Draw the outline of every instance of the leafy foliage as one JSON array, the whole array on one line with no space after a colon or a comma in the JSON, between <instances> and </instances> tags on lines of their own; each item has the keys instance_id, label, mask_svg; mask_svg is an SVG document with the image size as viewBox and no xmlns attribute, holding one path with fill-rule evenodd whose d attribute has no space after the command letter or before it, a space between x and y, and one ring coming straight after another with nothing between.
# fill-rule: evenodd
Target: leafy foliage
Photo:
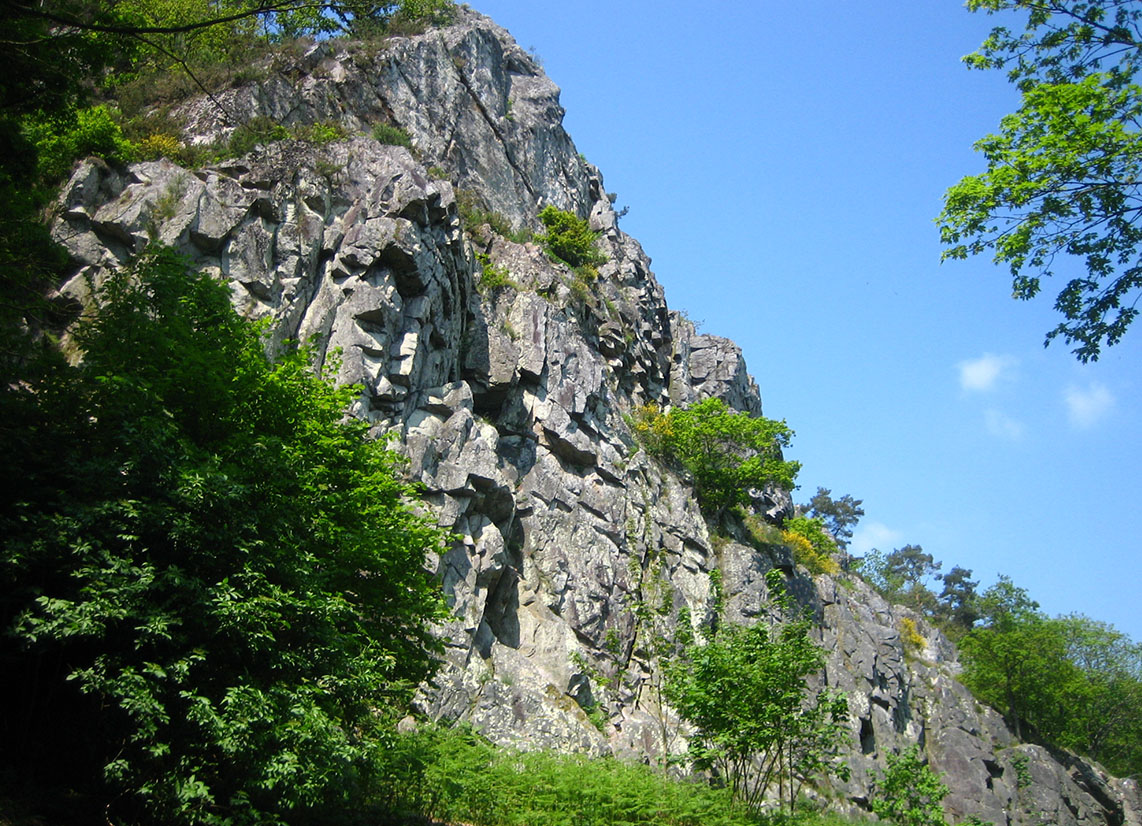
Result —
<instances>
[{"instance_id":1,"label":"leafy foliage","mask_svg":"<svg viewBox=\"0 0 1142 826\"><path fill-rule=\"evenodd\" d=\"M497 749L467 729L427 727L397 739L385 756L382 800L385 810L420 815L436 822L469 823L478 826L522 825L531 826L561 826L571 823L593 826L660 824L679 826L744 826L754 822L744 810L734 804L728 791L699 783L674 780L646 766L609 759L598 759L536 751L526 753Z\"/></svg>"},{"instance_id":2,"label":"leafy foliage","mask_svg":"<svg viewBox=\"0 0 1142 826\"><path fill-rule=\"evenodd\" d=\"M810 640L810 620L794 617L773 628L762 623L752 627L726 626L718 630L716 637L702 645L692 646L669 666L665 694L681 715L697 729L690 743L690 753L698 767L715 768L727 779L736 799L757 808L774 780L787 790L791 812L800 785L812 776L830 768L844 731L848 707L842 694L825 689L809 700L806 679L824 664L823 651ZM790 614L794 609L779 572L770 570L766 582L781 609Z\"/></svg>"},{"instance_id":3,"label":"leafy foliage","mask_svg":"<svg viewBox=\"0 0 1142 826\"><path fill-rule=\"evenodd\" d=\"M664 414L652 405L638 410L634 430L650 453L677 463L692 475L697 495L703 508L717 518L730 506L750 504L750 490L760 490L769 485L792 489L800 464L782 459L782 448L787 447L793 434L785 423L732 411L721 399L709 398L685 408L674 408Z\"/></svg>"},{"instance_id":4,"label":"leafy foliage","mask_svg":"<svg viewBox=\"0 0 1142 826\"><path fill-rule=\"evenodd\" d=\"M558 209L552 205L547 205L538 215L547 231L536 236L536 240L542 245L549 254L575 268L587 266L594 267L606 262L606 256L597 249L595 243L599 234L591 230L587 221L570 212Z\"/></svg>"},{"instance_id":5,"label":"leafy foliage","mask_svg":"<svg viewBox=\"0 0 1142 826\"><path fill-rule=\"evenodd\" d=\"M811 573L836 575L841 568L833 556L837 549L836 543L826 530L822 519L804 516L798 516L786 520L783 538L793 550L795 560L809 569Z\"/></svg>"},{"instance_id":6,"label":"leafy foliage","mask_svg":"<svg viewBox=\"0 0 1142 826\"><path fill-rule=\"evenodd\" d=\"M396 479L394 458L343 412L356 391L313 375L304 349L268 362L258 330L233 313L227 287L192 271L171 251L157 248L131 271L114 274L99 288L100 306L74 333L84 361L73 367L45 357L2 395L4 443L20 447L2 455L6 493L0 523L5 542L0 563L0 652L6 676L2 700L4 765L26 777L48 772L101 798L115 820L151 819L168 823L264 823L348 804L368 791L374 762L387 737L383 709L398 709L432 668L434 644L426 624L441 609L437 592L422 569L425 552L442 541L439 531L403 504L411 490Z\"/></svg>"},{"instance_id":7,"label":"leafy foliage","mask_svg":"<svg viewBox=\"0 0 1142 826\"><path fill-rule=\"evenodd\" d=\"M871 800L873 812L880 818L891 822L897 826L945 826L946 822L941 802L950 790L922 759L917 745L903 752L887 757L888 767L874 783L875 792Z\"/></svg>"},{"instance_id":8,"label":"leafy foliage","mask_svg":"<svg viewBox=\"0 0 1142 826\"><path fill-rule=\"evenodd\" d=\"M832 536L837 546L843 551L847 546L853 535L853 528L864 515L863 501L855 499L850 495L844 495L836 499L833 498L829 489L819 486L817 491L808 504L805 514L821 519L824 526Z\"/></svg>"},{"instance_id":9,"label":"leafy foliage","mask_svg":"<svg viewBox=\"0 0 1142 826\"><path fill-rule=\"evenodd\" d=\"M935 597L925 584L926 580L938 573L942 565L918 545L910 544L886 554L875 549L856 562L856 569L887 600L905 603L919 611L932 613L935 605Z\"/></svg>"},{"instance_id":10,"label":"leafy foliage","mask_svg":"<svg viewBox=\"0 0 1142 826\"><path fill-rule=\"evenodd\" d=\"M979 599L980 624L964 637L960 644L964 665L963 680L976 696L1000 710L1021 737L1033 736L1089 755L1124 777L1141 771L1142 763L1142 647L1112 627L1078 615L1050 618L1042 614L1024 590L1004 576Z\"/></svg>"},{"instance_id":11,"label":"leafy foliage","mask_svg":"<svg viewBox=\"0 0 1142 826\"><path fill-rule=\"evenodd\" d=\"M966 665L962 680L977 696L1001 710L1018 736L1023 736L1023 725L1033 707L1042 706L1051 678L1052 665L1062 654L1061 641L1051 633L1045 616L1038 611L1038 604L1031 600L1025 590L1014 585L1008 577L1001 577L996 584L985 591L980 602L983 624L961 640L960 647Z\"/></svg>"},{"instance_id":12,"label":"leafy foliage","mask_svg":"<svg viewBox=\"0 0 1142 826\"><path fill-rule=\"evenodd\" d=\"M970 67L1004 69L1023 94L1020 110L1001 119L1000 130L975 144L988 164L985 173L966 177L948 191L939 221L945 259L961 259L990 250L996 262L1009 267L1015 299L1031 299L1041 291L1043 279L1065 270L1082 269L1082 274L1071 276L1056 298L1055 307L1065 319L1047 334L1046 343L1061 335L1082 362L1097 360L1103 347L1117 344L1136 316L1142 278L1142 231L1137 224L1142 204L1142 140L1137 128L1142 111L1142 88L1135 81L1142 55L1138 33L1142 10L1126 0L1068 0L1046 4L1032 0L968 0L970 10L1028 12L1025 32L1017 35L1004 27L995 27L978 52L964 59Z\"/></svg>"},{"instance_id":13,"label":"leafy foliage","mask_svg":"<svg viewBox=\"0 0 1142 826\"><path fill-rule=\"evenodd\" d=\"M77 111L74 121L30 123L27 128L35 143L38 156L40 173L45 179L55 181L68 175L76 160L91 155L96 155L113 164L125 163L135 158L137 150L123 135L120 127L106 106L98 105Z\"/></svg>"}]
</instances>

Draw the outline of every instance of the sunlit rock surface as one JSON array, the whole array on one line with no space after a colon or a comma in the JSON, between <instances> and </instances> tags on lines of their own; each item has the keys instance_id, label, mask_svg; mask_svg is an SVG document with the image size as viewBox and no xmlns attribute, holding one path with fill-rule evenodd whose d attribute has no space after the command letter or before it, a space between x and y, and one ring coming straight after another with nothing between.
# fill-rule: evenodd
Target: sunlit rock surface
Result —
<instances>
[{"instance_id":1,"label":"sunlit rock surface","mask_svg":"<svg viewBox=\"0 0 1142 826\"><path fill-rule=\"evenodd\" d=\"M737 347L670 312L639 243L622 232L598 171L580 156L563 128L557 88L502 28L466 10L453 26L371 47L327 41L294 58L278 58L262 81L181 106L187 143L226 140L241 117L268 116L289 127L334 120L355 137L319 146L285 140L258 147L247 156L193 171L162 160L114 171L95 161L82 164L61 196L53 233L73 254L75 275L63 290L82 301L107 269L122 265L154 239L173 245L232 285L234 306L246 316L271 319L270 348L309 341L320 364L338 352L340 380L362 386L353 412L396 439L436 518L456 534L454 545L430 561L451 606L443 668L419 698L426 714L469 721L499 743L655 759L685 750L685 728L660 700L662 673L656 641L673 638L681 615L700 633L716 619L712 570L722 571L725 621L770 621L764 573L775 566L791 576L791 590L816 614L829 661L821 680L848 694L852 779L816 791L843 808L867 809L870 782L888 754L918 742L953 790L945 805L955 819L971 814L999 824L1140 824L1138 784L1114 779L1079 758L1017 743L997 714L979 705L958 682L954 648L919 617L886 602L859 582L798 573L785 548L712 537L687 482L637 449L630 418L643 404L678 405L715 395L739 411L761 413L761 398ZM514 228L538 229L536 214L548 202L590 219L607 258L594 282L583 282L532 243L514 243L484 227L462 226L456 203L462 189ZM755 509L773 521L793 511L788 491L759 491ZM368 135L381 120L405 129L414 150L382 145ZM478 253L511 276L509 286L483 289ZM926 644L906 650L899 622L913 618Z\"/></svg>"}]
</instances>

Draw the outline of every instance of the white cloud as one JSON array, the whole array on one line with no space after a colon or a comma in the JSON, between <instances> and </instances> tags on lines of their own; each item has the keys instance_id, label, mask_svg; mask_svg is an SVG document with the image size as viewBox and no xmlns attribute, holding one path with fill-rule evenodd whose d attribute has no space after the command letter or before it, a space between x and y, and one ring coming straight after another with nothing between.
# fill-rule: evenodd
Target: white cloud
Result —
<instances>
[{"instance_id":1,"label":"white cloud","mask_svg":"<svg viewBox=\"0 0 1142 826\"><path fill-rule=\"evenodd\" d=\"M1073 385L1067 388L1064 395L1069 420L1072 426L1079 429L1089 429L1107 416L1112 410L1115 404L1115 398L1107 387L1097 382L1092 382L1085 390Z\"/></svg>"},{"instance_id":2,"label":"white cloud","mask_svg":"<svg viewBox=\"0 0 1142 826\"><path fill-rule=\"evenodd\" d=\"M848 550L852 555L863 556L874 548L879 549L887 553L894 549L895 545L903 539L903 533L878 522L870 522L862 525L856 529Z\"/></svg>"},{"instance_id":3,"label":"white cloud","mask_svg":"<svg viewBox=\"0 0 1142 826\"><path fill-rule=\"evenodd\" d=\"M1018 359L1008 355L996 355L989 353L985 353L980 358L963 361L958 364L960 387L966 391L986 392L992 389L1000 379L1006 377L1007 372L1018 364Z\"/></svg>"},{"instance_id":4,"label":"white cloud","mask_svg":"<svg viewBox=\"0 0 1142 826\"><path fill-rule=\"evenodd\" d=\"M995 409L988 409L985 413L985 419L987 430L991 435L1011 441L1017 441L1023 436L1024 428L1022 423Z\"/></svg>"}]
</instances>

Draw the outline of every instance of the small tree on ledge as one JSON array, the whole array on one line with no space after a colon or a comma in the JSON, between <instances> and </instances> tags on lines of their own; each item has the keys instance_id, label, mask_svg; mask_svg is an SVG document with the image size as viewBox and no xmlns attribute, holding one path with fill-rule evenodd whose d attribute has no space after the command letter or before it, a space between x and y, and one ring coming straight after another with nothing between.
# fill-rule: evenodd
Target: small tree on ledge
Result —
<instances>
[{"instance_id":1,"label":"small tree on ledge","mask_svg":"<svg viewBox=\"0 0 1142 826\"><path fill-rule=\"evenodd\" d=\"M750 491L772 485L791 490L800 467L799 462L783 460L782 449L789 445L793 432L784 422L732 411L721 399L709 398L684 408L674 408L664 414L654 405L645 406L637 412L634 430L651 454L675 463L691 474L700 506L716 523L729 507L750 505Z\"/></svg>"}]
</instances>

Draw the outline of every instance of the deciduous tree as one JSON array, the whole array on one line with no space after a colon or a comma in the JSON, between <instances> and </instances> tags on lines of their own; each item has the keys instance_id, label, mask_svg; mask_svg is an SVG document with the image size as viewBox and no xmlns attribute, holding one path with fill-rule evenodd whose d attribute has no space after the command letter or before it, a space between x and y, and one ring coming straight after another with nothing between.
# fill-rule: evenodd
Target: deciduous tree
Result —
<instances>
[{"instance_id":1,"label":"deciduous tree","mask_svg":"<svg viewBox=\"0 0 1142 826\"><path fill-rule=\"evenodd\" d=\"M692 475L696 492L703 508L717 520L731 506L749 504L751 490L762 490L769 484L790 490L800 466L797 462L784 460L781 449L788 446L793 433L784 422L732 411L721 399L709 398L687 407L674 408L664 414L652 407L643 409L634 427L651 452L677 463Z\"/></svg>"},{"instance_id":2,"label":"deciduous tree","mask_svg":"<svg viewBox=\"0 0 1142 826\"><path fill-rule=\"evenodd\" d=\"M1142 137L1138 129L1142 112L1142 89L1135 80L1142 58L1142 8L1133 0L968 0L968 9L1026 14L1024 32L996 26L978 52L964 59L971 68L1005 70L1022 94L1020 109L1002 119L999 130L975 144L987 164L984 173L965 177L948 191L938 221L947 259L960 259L987 251L1010 271L1014 298L1031 299L1041 291L1043 279L1054 276L1066 279L1054 302L1064 319L1046 335L1046 344L1060 335L1082 362L1097 360L1103 347L1118 343L1137 314L1142 285Z\"/></svg>"},{"instance_id":3,"label":"deciduous tree","mask_svg":"<svg viewBox=\"0 0 1142 826\"><path fill-rule=\"evenodd\" d=\"M946 822L941 802L950 790L927 764L922 757L918 746L914 746L901 753L888 755L888 767L874 782L874 791L871 801L872 809L877 816L899 826L945 826Z\"/></svg>"},{"instance_id":4,"label":"deciduous tree","mask_svg":"<svg viewBox=\"0 0 1142 826\"><path fill-rule=\"evenodd\" d=\"M443 540L437 528L411 512L391 454L343 411L356 392L314 374L302 349L269 362L258 330L232 312L227 285L191 271L170 250L158 249L98 288L100 302L74 334L83 360L73 367L56 358L27 371L0 393L2 436L0 530L0 664L1 762L26 780L66 783L107 807L108 822L266 823L345 805L367 790L374 760L386 737L386 719L432 669L435 645L427 627L442 603L423 567L425 553Z\"/></svg>"},{"instance_id":5,"label":"deciduous tree","mask_svg":"<svg viewBox=\"0 0 1142 826\"><path fill-rule=\"evenodd\" d=\"M691 647L670 665L665 694L681 715L697 729L689 750L697 765L718 770L730 782L736 798L756 808L772 785L779 785L792 810L798 787L811 775L829 769L841 769L834 763L848 709L843 696L826 689L810 697L807 679L825 662L822 650L811 640L809 619L793 615L786 622L771 627L763 623L751 627L723 626L712 641ZM783 612L794 612L780 573L771 570L766 582Z\"/></svg>"}]
</instances>

